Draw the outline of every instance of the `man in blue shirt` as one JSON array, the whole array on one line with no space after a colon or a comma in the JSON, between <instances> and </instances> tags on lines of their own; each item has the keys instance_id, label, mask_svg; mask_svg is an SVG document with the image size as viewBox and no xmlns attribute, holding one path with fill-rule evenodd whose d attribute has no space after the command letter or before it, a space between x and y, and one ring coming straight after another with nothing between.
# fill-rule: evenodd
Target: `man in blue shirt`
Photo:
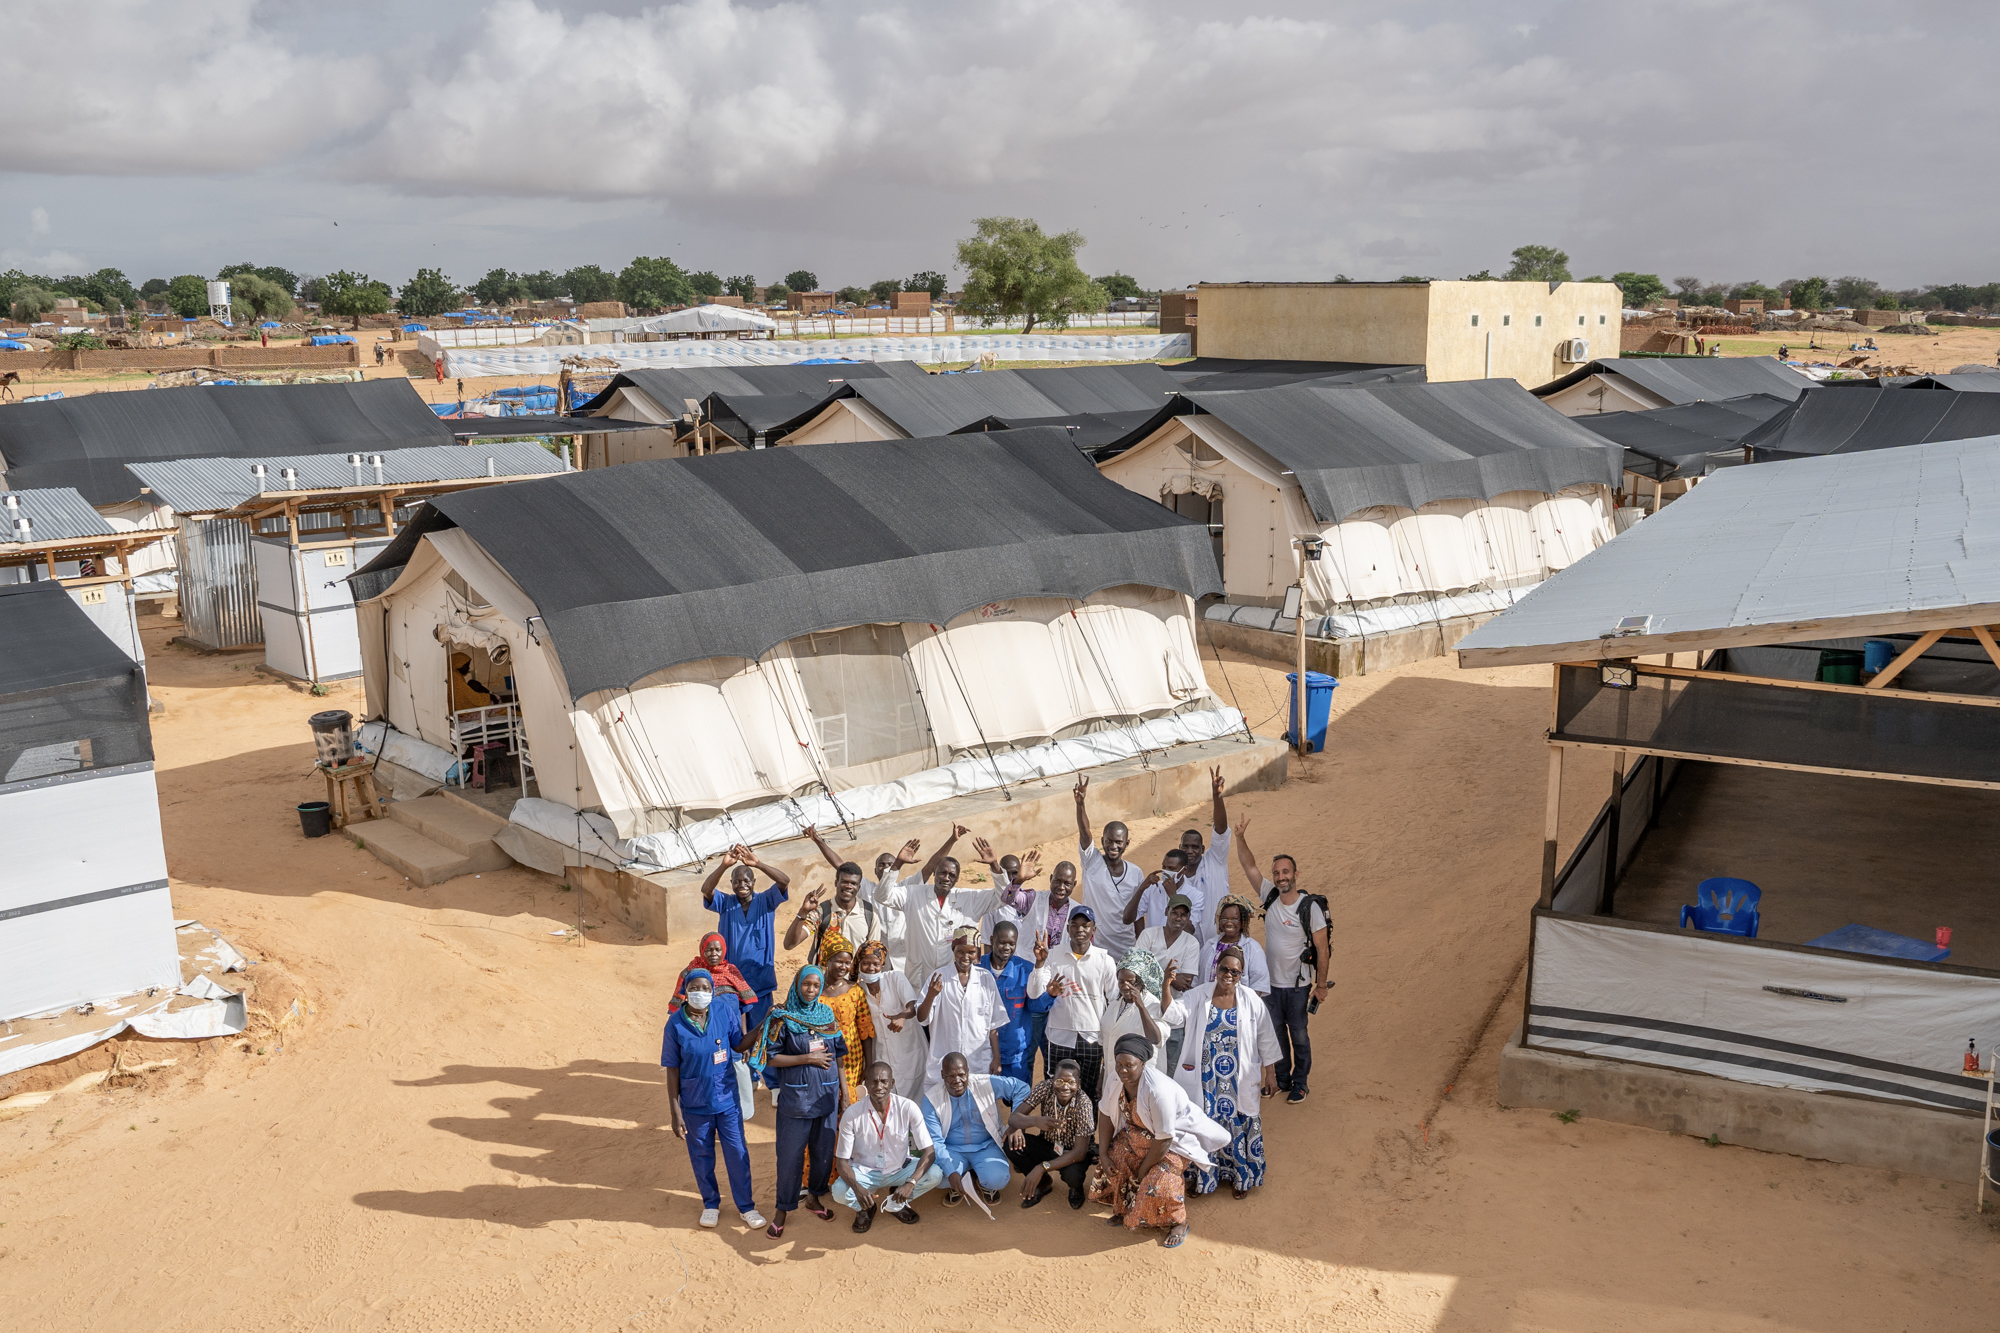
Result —
<instances>
[{"instance_id":1,"label":"man in blue shirt","mask_svg":"<svg viewBox=\"0 0 2000 1333\"><path fill-rule=\"evenodd\" d=\"M1006 1186L1013 1168L1002 1146L1008 1113L1001 1111L997 1102L1018 1103L1030 1094L1026 1083L1003 1075L973 1074L962 1053L953 1052L943 1060L940 1082L929 1085L919 1106L936 1152L936 1165L951 1186L945 1202L953 1205L977 1187L974 1200L991 1218L990 1204Z\"/></svg>"},{"instance_id":2,"label":"man in blue shirt","mask_svg":"<svg viewBox=\"0 0 2000 1333\"><path fill-rule=\"evenodd\" d=\"M742 1018L747 1031L756 1031L771 1008L776 983L774 918L779 904L787 901L789 878L783 871L767 865L747 846L737 845L724 854L702 885L703 905L718 915L717 931L725 938L728 961L739 970L758 998ZM773 887L760 893L755 891L756 872L761 870L773 880ZM718 895L717 886L723 871L730 870L730 894Z\"/></svg>"},{"instance_id":3,"label":"man in blue shirt","mask_svg":"<svg viewBox=\"0 0 2000 1333\"><path fill-rule=\"evenodd\" d=\"M988 955L982 960L991 972L1001 994L1009 1024L997 1035L1001 1075L1032 1084L1037 1035L1035 1017L1044 1017L1054 1001L1052 996L1029 999L1026 986L1034 968L1026 959L1017 956L1018 927L1009 920L994 923Z\"/></svg>"},{"instance_id":4,"label":"man in blue shirt","mask_svg":"<svg viewBox=\"0 0 2000 1333\"><path fill-rule=\"evenodd\" d=\"M716 1142L720 1141L735 1204L747 1226L762 1228L768 1224L755 1208L735 1067L739 1051L749 1044L741 1019L740 1002L734 994L714 994L710 973L696 968L687 975L684 1004L670 1016L663 1037L661 1062L667 1071L671 1128L676 1136L686 1141L693 1173L704 1203L700 1224L711 1229L718 1225L720 1197L715 1176Z\"/></svg>"}]
</instances>

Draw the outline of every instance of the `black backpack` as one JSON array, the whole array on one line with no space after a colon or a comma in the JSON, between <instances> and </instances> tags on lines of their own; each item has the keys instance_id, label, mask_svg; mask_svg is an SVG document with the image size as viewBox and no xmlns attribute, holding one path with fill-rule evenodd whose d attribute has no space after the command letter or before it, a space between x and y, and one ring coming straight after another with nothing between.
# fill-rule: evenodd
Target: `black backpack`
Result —
<instances>
[{"instance_id":1,"label":"black backpack","mask_svg":"<svg viewBox=\"0 0 2000 1333\"><path fill-rule=\"evenodd\" d=\"M1305 929L1307 906L1311 904L1318 907L1330 932L1331 924L1331 914L1328 902L1325 896L1302 891L1295 909L1305 942L1300 955L1300 960L1307 973L1315 976L1318 959L1312 931ZM1267 916L1279 897L1279 890L1274 888L1263 898L1263 908Z\"/></svg>"},{"instance_id":2,"label":"black backpack","mask_svg":"<svg viewBox=\"0 0 2000 1333\"><path fill-rule=\"evenodd\" d=\"M820 943L829 929L834 909L833 902L822 902L818 908L818 918L809 952L809 964L819 965ZM863 910L867 930L872 934L876 928L876 910L873 901L864 897L857 903ZM854 941L856 948L860 947L860 941Z\"/></svg>"}]
</instances>

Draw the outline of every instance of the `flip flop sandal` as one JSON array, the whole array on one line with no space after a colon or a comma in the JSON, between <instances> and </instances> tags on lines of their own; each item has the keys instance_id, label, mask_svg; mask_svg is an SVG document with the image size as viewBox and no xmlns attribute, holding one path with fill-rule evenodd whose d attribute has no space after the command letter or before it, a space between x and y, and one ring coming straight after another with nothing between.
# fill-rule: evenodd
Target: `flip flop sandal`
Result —
<instances>
[{"instance_id":1,"label":"flip flop sandal","mask_svg":"<svg viewBox=\"0 0 2000 1333\"><path fill-rule=\"evenodd\" d=\"M1178 1248L1184 1243L1187 1237L1187 1230L1183 1225L1170 1230L1162 1242L1163 1248Z\"/></svg>"},{"instance_id":2,"label":"flip flop sandal","mask_svg":"<svg viewBox=\"0 0 2000 1333\"><path fill-rule=\"evenodd\" d=\"M769 1238L776 1239L782 1239L785 1228L784 1224L780 1223L773 1223L766 1228L766 1234Z\"/></svg>"},{"instance_id":3,"label":"flip flop sandal","mask_svg":"<svg viewBox=\"0 0 2000 1333\"><path fill-rule=\"evenodd\" d=\"M823 1205L813 1205L809 1204L805 1211L823 1221L832 1221L835 1217L833 1210Z\"/></svg>"}]
</instances>

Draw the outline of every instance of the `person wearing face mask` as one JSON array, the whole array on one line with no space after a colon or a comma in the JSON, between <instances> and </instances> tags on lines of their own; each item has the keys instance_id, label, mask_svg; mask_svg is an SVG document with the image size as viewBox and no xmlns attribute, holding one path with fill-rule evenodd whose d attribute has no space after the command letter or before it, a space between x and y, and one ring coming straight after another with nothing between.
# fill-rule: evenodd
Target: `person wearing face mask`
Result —
<instances>
[{"instance_id":1,"label":"person wearing face mask","mask_svg":"<svg viewBox=\"0 0 2000 1333\"><path fill-rule=\"evenodd\" d=\"M1186 855L1179 847L1173 847L1163 854L1161 869L1148 875L1127 902L1123 914L1124 922L1142 935L1149 929L1165 923L1167 898L1177 895L1187 897L1180 890L1185 877Z\"/></svg>"},{"instance_id":2,"label":"person wearing face mask","mask_svg":"<svg viewBox=\"0 0 2000 1333\"><path fill-rule=\"evenodd\" d=\"M960 863L948 853L954 844L970 830L956 823L945 843L931 856L923 871L924 887L905 880L878 898L877 906L904 918L907 931L905 974L914 986L925 986L933 974L952 965L952 941L956 931L969 925L976 930L980 921L999 901L998 890L958 889Z\"/></svg>"},{"instance_id":3,"label":"person wearing face mask","mask_svg":"<svg viewBox=\"0 0 2000 1333\"><path fill-rule=\"evenodd\" d=\"M1074 1060L1079 1066L1083 1088L1097 1103L1104 1058L1099 1036L1107 1003L1117 994L1117 967L1110 954L1094 944L1095 922L1092 908L1080 904L1068 916L1067 940L1053 956L1046 938L1038 933L1034 949L1035 969L1029 980L1029 995L1038 997L1046 993L1057 997L1048 1018L1048 1057L1052 1065L1064 1059Z\"/></svg>"},{"instance_id":4,"label":"person wearing face mask","mask_svg":"<svg viewBox=\"0 0 2000 1333\"><path fill-rule=\"evenodd\" d=\"M1006 1008L991 972L978 965L980 942L976 925L959 926L953 941L953 962L929 977L916 1017L930 1029L926 1087L940 1079L944 1057L958 1052L974 1062L977 1072L994 1075L1000 1071L999 1034L1008 1024Z\"/></svg>"},{"instance_id":5,"label":"person wearing face mask","mask_svg":"<svg viewBox=\"0 0 2000 1333\"><path fill-rule=\"evenodd\" d=\"M704 969L691 969L684 979L683 1003L672 1012L664 1030L661 1061L666 1070L671 1131L686 1143L692 1172L704 1203L699 1225L711 1229L719 1224L720 1195L715 1174L716 1150L719 1141L730 1182L732 1199L747 1227L764 1228L768 1223L755 1208L750 1164L745 1143L735 1063L755 1037L745 1033L737 996L714 992L712 976Z\"/></svg>"},{"instance_id":6,"label":"person wearing face mask","mask_svg":"<svg viewBox=\"0 0 2000 1333\"><path fill-rule=\"evenodd\" d=\"M896 1085L921 1093L925 1077L928 1054L928 1037L916 1018L919 997L903 973L889 965L885 942L875 941L861 947L856 956L858 983L866 996L877 1047L877 1058L890 1066Z\"/></svg>"}]
</instances>

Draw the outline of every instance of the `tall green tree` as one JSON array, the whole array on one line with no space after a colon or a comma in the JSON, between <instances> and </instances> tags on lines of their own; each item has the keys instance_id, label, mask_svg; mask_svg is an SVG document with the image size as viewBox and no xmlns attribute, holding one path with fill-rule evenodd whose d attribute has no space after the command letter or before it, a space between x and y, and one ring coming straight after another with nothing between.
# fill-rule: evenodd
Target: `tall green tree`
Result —
<instances>
[{"instance_id":1,"label":"tall green tree","mask_svg":"<svg viewBox=\"0 0 2000 1333\"><path fill-rule=\"evenodd\" d=\"M618 299L618 278L596 265L585 265L570 269L562 275L561 284L573 301L579 304L606 302Z\"/></svg>"},{"instance_id":2,"label":"tall green tree","mask_svg":"<svg viewBox=\"0 0 2000 1333\"><path fill-rule=\"evenodd\" d=\"M929 293L933 301L941 300L947 290L948 282L946 276L935 271L920 270L904 281L903 290L908 292L925 291Z\"/></svg>"},{"instance_id":3,"label":"tall green tree","mask_svg":"<svg viewBox=\"0 0 2000 1333\"><path fill-rule=\"evenodd\" d=\"M102 309L113 310L137 305L138 299L137 291L121 270L106 267L76 281L77 295L86 297Z\"/></svg>"},{"instance_id":4,"label":"tall green tree","mask_svg":"<svg viewBox=\"0 0 2000 1333\"><path fill-rule=\"evenodd\" d=\"M775 283L768 286L766 292L766 302L773 304L784 304L790 294L790 288L785 283Z\"/></svg>"},{"instance_id":5,"label":"tall green tree","mask_svg":"<svg viewBox=\"0 0 2000 1333\"><path fill-rule=\"evenodd\" d=\"M722 294L724 290L724 280L713 272L704 270L687 275L687 283L691 294L704 297L711 297Z\"/></svg>"},{"instance_id":6,"label":"tall green tree","mask_svg":"<svg viewBox=\"0 0 2000 1333\"><path fill-rule=\"evenodd\" d=\"M1817 311L1830 304L1830 289L1832 284L1823 275L1794 280L1787 284L1791 308L1801 310Z\"/></svg>"},{"instance_id":7,"label":"tall green tree","mask_svg":"<svg viewBox=\"0 0 2000 1333\"><path fill-rule=\"evenodd\" d=\"M164 298L170 309L183 319L194 318L206 313L209 307L206 284L207 280L199 275L179 275L169 282Z\"/></svg>"},{"instance_id":8,"label":"tall green tree","mask_svg":"<svg viewBox=\"0 0 2000 1333\"><path fill-rule=\"evenodd\" d=\"M990 217L975 220L976 234L957 243L957 265L968 273L960 309L988 321L1025 318L1024 334L1040 323L1063 329L1074 315L1102 310L1108 302L1104 289L1087 276L1076 261L1076 252L1087 243L1078 230L1048 236L1033 219Z\"/></svg>"},{"instance_id":9,"label":"tall green tree","mask_svg":"<svg viewBox=\"0 0 2000 1333\"><path fill-rule=\"evenodd\" d=\"M1565 251L1552 247L1539 245L1525 245L1514 250L1511 256L1513 262L1504 279L1512 281L1570 281L1569 258Z\"/></svg>"},{"instance_id":10,"label":"tall green tree","mask_svg":"<svg viewBox=\"0 0 2000 1333\"><path fill-rule=\"evenodd\" d=\"M1768 308L1775 308L1783 302L1784 298L1782 291L1755 281L1750 281L1737 284L1725 292L1717 294L1718 299L1747 300L1764 302Z\"/></svg>"},{"instance_id":11,"label":"tall green tree","mask_svg":"<svg viewBox=\"0 0 2000 1333\"><path fill-rule=\"evenodd\" d=\"M407 315L426 317L435 316L457 308L461 295L453 283L437 269L420 269L401 289L398 295L398 310Z\"/></svg>"},{"instance_id":12,"label":"tall green tree","mask_svg":"<svg viewBox=\"0 0 2000 1333\"><path fill-rule=\"evenodd\" d=\"M242 263L225 266L217 272L217 279L233 279L244 274L253 274L281 287L288 296L298 295L299 280L297 275L279 266L261 266Z\"/></svg>"},{"instance_id":13,"label":"tall green tree","mask_svg":"<svg viewBox=\"0 0 2000 1333\"><path fill-rule=\"evenodd\" d=\"M901 290L901 284L891 278L870 283L869 292L874 303L885 305L889 304L891 296Z\"/></svg>"},{"instance_id":14,"label":"tall green tree","mask_svg":"<svg viewBox=\"0 0 2000 1333\"><path fill-rule=\"evenodd\" d=\"M755 298L756 282L754 275L746 274L732 276L724 280L725 290L730 294L738 297L747 302Z\"/></svg>"},{"instance_id":15,"label":"tall green tree","mask_svg":"<svg viewBox=\"0 0 2000 1333\"><path fill-rule=\"evenodd\" d=\"M538 301L550 300L565 294L562 279L547 269L535 273L520 275L529 296Z\"/></svg>"},{"instance_id":16,"label":"tall green tree","mask_svg":"<svg viewBox=\"0 0 2000 1333\"><path fill-rule=\"evenodd\" d=\"M872 293L867 289L855 286L847 286L839 289L835 294L838 302L845 303L851 303L861 307L866 305L872 300Z\"/></svg>"},{"instance_id":17,"label":"tall green tree","mask_svg":"<svg viewBox=\"0 0 2000 1333\"><path fill-rule=\"evenodd\" d=\"M502 306L520 301L527 296L526 283L517 275L499 267L488 272L473 284L469 291L482 305Z\"/></svg>"},{"instance_id":18,"label":"tall green tree","mask_svg":"<svg viewBox=\"0 0 2000 1333\"><path fill-rule=\"evenodd\" d=\"M361 316L381 314L388 310L394 294L387 284L358 273L343 270L328 274L322 279L325 293L321 301L322 310L327 314L350 316L357 322Z\"/></svg>"},{"instance_id":19,"label":"tall green tree","mask_svg":"<svg viewBox=\"0 0 2000 1333\"><path fill-rule=\"evenodd\" d=\"M294 306L293 297L277 283L253 271L246 271L230 277L232 306L240 313L240 317L261 320L279 320L290 314Z\"/></svg>"},{"instance_id":20,"label":"tall green tree","mask_svg":"<svg viewBox=\"0 0 2000 1333\"><path fill-rule=\"evenodd\" d=\"M1667 296L1668 288L1657 274L1641 274L1629 272L1618 272L1609 279L1620 287L1624 304L1628 308L1641 309Z\"/></svg>"},{"instance_id":21,"label":"tall green tree","mask_svg":"<svg viewBox=\"0 0 2000 1333\"><path fill-rule=\"evenodd\" d=\"M9 310L14 318L24 323L33 323L40 320L55 308L57 297L54 292L38 285L23 283L13 288L9 294Z\"/></svg>"},{"instance_id":22,"label":"tall green tree","mask_svg":"<svg viewBox=\"0 0 2000 1333\"><path fill-rule=\"evenodd\" d=\"M140 299L147 301L161 299L168 288L169 284L166 279L156 277L145 281L140 288Z\"/></svg>"},{"instance_id":23,"label":"tall green tree","mask_svg":"<svg viewBox=\"0 0 2000 1333\"><path fill-rule=\"evenodd\" d=\"M819 279L811 270L794 270L783 279L783 284L790 292L807 292L819 290Z\"/></svg>"},{"instance_id":24,"label":"tall green tree","mask_svg":"<svg viewBox=\"0 0 2000 1333\"><path fill-rule=\"evenodd\" d=\"M629 306L640 309L658 309L664 306L689 303L691 292L686 273L670 259L665 257L651 258L641 256L634 258L618 275L618 297Z\"/></svg>"},{"instance_id":25,"label":"tall green tree","mask_svg":"<svg viewBox=\"0 0 2000 1333\"><path fill-rule=\"evenodd\" d=\"M1141 294L1141 287L1135 279L1118 271L1094 280L1104 290L1108 298L1113 301L1134 298Z\"/></svg>"}]
</instances>

